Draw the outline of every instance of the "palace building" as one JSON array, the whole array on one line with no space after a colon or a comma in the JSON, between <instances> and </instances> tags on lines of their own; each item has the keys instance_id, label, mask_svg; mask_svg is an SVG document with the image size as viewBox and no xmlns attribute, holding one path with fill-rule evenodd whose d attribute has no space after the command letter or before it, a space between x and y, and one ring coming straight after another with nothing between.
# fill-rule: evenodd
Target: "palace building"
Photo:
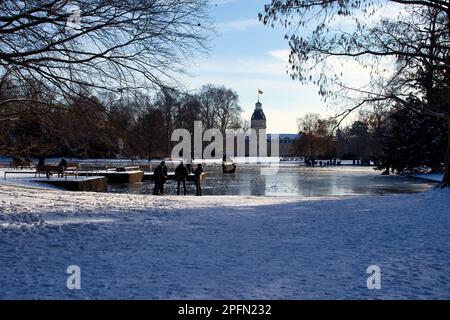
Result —
<instances>
[{"instance_id":1,"label":"palace building","mask_svg":"<svg viewBox=\"0 0 450 320\"><path fill-rule=\"evenodd\" d=\"M298 156L298 152L295 147L295 143L299 136L298 134L287 134L279 133L279 153L280 157L294 157ZM266 130L267 126L267 120L262 107L262 103L258 100L258 101L255 105L254 111L251 117L251 129L255 129L258 136L259 136L261 130ZM268 153L270 156L270 143L272 138L272 134L267 134L267 143ZM259 142L258 144L258 151L259 149ZM248 138L247 141L248 144Z\"/></svg>"}]
</instances>

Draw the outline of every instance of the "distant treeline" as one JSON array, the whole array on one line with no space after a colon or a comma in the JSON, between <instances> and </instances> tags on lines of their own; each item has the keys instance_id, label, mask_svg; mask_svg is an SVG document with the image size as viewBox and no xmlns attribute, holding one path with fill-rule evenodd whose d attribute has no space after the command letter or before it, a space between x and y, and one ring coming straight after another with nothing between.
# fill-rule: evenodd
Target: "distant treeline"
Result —
<instances>
[{"instance_id":1,"label":"distant treeline","mask_svg":"<svg viewBox=\"0 0 450 320\"><path fill-rule=\"evenodd\" d=\"M171 134L175 128L185 128L192 132L195 119L202 121L204 130L212 127L224 130L230 128L241 128L247 125L241 118L241 110L237 93L222 86L206 85L194 93L185 93L172 89L161 89L155 94L116 94L109 92L95 93L80 89L72 96L65 96L63 100L54 96L37 82L29 82L26 87L18 86L12 81L3 78L0 87L0 154L12 156L33 157L45 157L58 156L88 158L141 157L164 157L169 155L172 149Z\"/></svg>"},{"instance_id":2,"label":"distant treeline","mask_svg":"<svg viewBox=\"0 0 450 320\"><path fill-rule=\"evenodd\" d=\"M360 112L358 119L348 126L335 130L338 124L334 118L322 119L316 114L308 114L298 120L298 126L303 138L297 141L298 153L318 159L328 159L335 158L351 160L365 159L374 161L378 163L379 169L400 173L407 171L412 171L421 166L426 166L435 170L442 170L447 144L447 123L446 119L434 116L413 106L393 105L395 106L379 105L372 109ZM408 103L413 104L417 102L411 98ZM444 100L441 108L445 108Z\"/></svg>"}]
</instances>

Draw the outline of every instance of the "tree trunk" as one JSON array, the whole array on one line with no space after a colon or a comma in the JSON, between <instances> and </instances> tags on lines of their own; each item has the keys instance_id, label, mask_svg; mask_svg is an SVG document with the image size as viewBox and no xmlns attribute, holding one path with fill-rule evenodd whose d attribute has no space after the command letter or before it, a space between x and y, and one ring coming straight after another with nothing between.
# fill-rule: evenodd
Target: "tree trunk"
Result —
<instances>
[{"instance_id":1,"label":"tree trunk","mask_svg":"<svg viewBox=\"0 0 450 320\"><path fill-rule=\"evenodd\" d=\"M447 129L447 148L444 162L445 170L443 179L442 183L442 187L450 187L450 95L448 95L447 98L447 104L448 102L447 111L447 122L448 120ZM447 25L450 30L450 8L447 8ZM450 88L450 71L448 67L447 69L447 79L448 91ZM447 59L447 66L449 61Z\"/></svg>"},{"instance_id":2,"label":"tree trunk","mask_svg":"<svg viewBox=\"0 0 450 320\"><path fill-rule=\"evenodd\" d=\"M444 161L445 170L444 175L441 186L444 188L445 187L450 187L450 95L448 96L447 97L447 104L448 102L447 109L447 148ZM450 72L448 69L447 79L447 83L449 88L450 88ZM449 21L449 29L450 27L450 19Z\"/></svg>"},{"instance_id":3,"label":"tree trunk","mask_svg":"<svg viewBox=\"0 0 450 320\"><path fill-rule=\"evenodd\" d=\"M445 167L445 171L442 183L442 187L450 187L450 103L449 101L448 110L448 116L447 114L448 120L448 135L447 140L448 138L447 144L447 148L444 163Z\"/></svg>"},{"instance_id":4,"label":"tree trunk","mask_svg":"<svg viewBox=\"0 0 450 320\"><path fill-rule=\"evenodd\" d=\"M450 95L448 95L447 98L447 123L448 121L447 128L447 148L444 162L445 170L443 179L442 183L442 187L450 187ZM447 67L447 79L448 91L450 88L450 71ZM450 27L450 8L447 12L447 23L449 29Z\"/></svg>"}]
</instances>

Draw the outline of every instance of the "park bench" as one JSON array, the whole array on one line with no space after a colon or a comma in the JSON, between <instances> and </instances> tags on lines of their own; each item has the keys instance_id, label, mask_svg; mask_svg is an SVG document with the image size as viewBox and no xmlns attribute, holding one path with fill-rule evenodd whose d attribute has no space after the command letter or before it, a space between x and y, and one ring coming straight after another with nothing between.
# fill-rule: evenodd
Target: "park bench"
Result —
<instances>
[{"instance_id":1,"label":"park bench","mask_svg":"<svg viewBox=\"0 0 450 320\"><path fill-rule=\"evenodd\" d=\"M66 168L64 170L64 174L67 179L67 175L70 174L76 176L78 176L78 171L79 167L78 163L69 163L68 161Z\"/></svg>"},{"instance_id":2,"label":"park bench","mask_svg":"<svg viewBox=\"0 0 450 320\"><path fill-rule=\"evenodd\" d=\"M58 174L58 178L61 174L61 176L66 178L70 174L77 176L78 174L78 164L76 163L67 163L67 165L62 171L60 165L51 164L49 165L37 165L35 173L35 177L40 177L41 174L45 174L48 179L49 179L51 174L55 173Z\"/></svg>"},{"instance_id":3,"label":"park bench","mask_svg":"<svg viewBox=\"0 0 450 320\"><path fill-rule=\"evenodd\" d=\"M32 159L27 159L16 157L14 157L12 161L10 163L10 168L14 168L16 169L20 168L21 170L25 168L33 168L34 166L32 161L30 160Z\"/></svg>"}]
</instances>

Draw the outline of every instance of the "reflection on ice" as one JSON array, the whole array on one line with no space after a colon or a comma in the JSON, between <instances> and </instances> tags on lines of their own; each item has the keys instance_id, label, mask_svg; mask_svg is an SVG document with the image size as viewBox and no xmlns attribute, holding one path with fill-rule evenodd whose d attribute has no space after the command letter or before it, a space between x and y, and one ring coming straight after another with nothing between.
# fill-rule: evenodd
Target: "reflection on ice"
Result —
<instances>
[{"instance_id":1,"label":"reflection on ice","mask_svg":"<svg viewBox=\"0 0 450 320\"><path fill-rule=\"evenodd\" d=\"M244 195L267 196L294 196L313 197L390 194L411 193L424 191L434 187L435 183L398 176L381 176L380 172L366 167L335 167L309 168L296 165L281 163L276 174L265 174L264 167L245 165L238 166L237 172L233 174L223 174L221 168L217 166L206 166L207 178L203 185L203 195ZM141 194L151 194L153 186L152 182L144 182L139 184L129 185L118 185L110 186L110 192ZM165 189L168 194L176 194L176 183L172 181L167 181ZM189 193L194 194L194 186L189 185Z\"/></svg>"}]
</instances>

